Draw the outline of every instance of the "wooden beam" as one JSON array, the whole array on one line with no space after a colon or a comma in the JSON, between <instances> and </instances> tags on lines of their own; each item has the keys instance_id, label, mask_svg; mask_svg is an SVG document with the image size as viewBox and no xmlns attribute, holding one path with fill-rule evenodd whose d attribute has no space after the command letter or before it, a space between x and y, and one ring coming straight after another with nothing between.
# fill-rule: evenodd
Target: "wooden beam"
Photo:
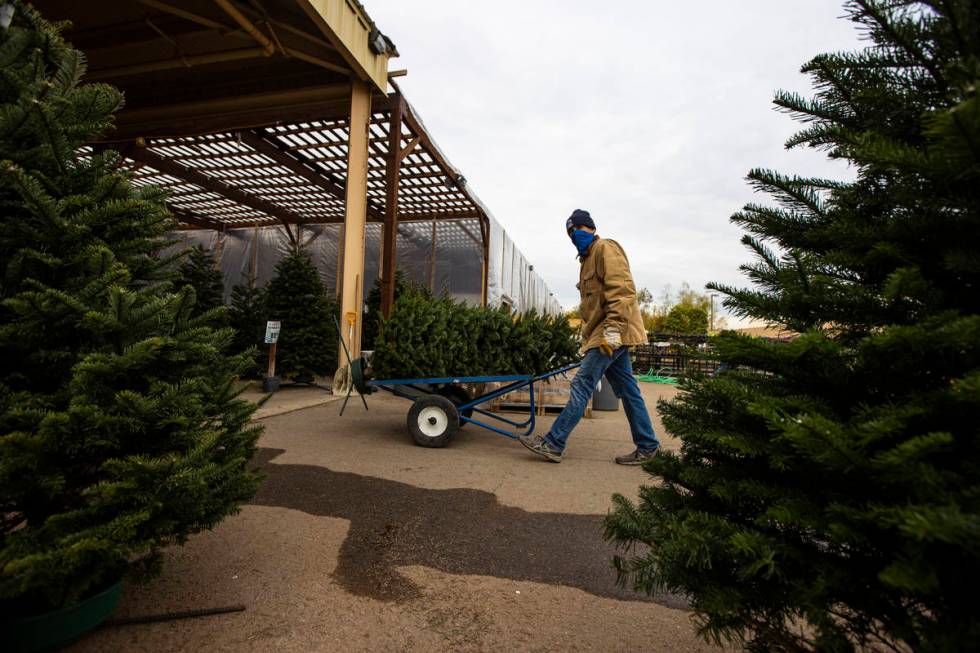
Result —
<instances>
[{"instance_id":1,"label":"wooden beam","mask_svg":"<svg viewBox=\"0 0 980 653\"><path fill-rule=\"evenodd\" d=\"M406 105L404 116L405 121L413 133L419 137L421 143L435 163L445 171L445 176L451 180L457 188L462 189L465 184L465 180L463 180L456 169L447 161L426 131L420 121L414 114L410 105Z\"/></svg>"},{"instance_id":2,"label":"wooden beam","mask_svg":"<svg viewBox=\"0 0 980 653\"><path fill-rule=\"evenodd\" d=\"M417 215L399 216L398 225L423 222L457 222L474 220L475 216L456 217L443 215ZM236 223L220 221L216 221L227 229L244 228L251 228L257 226L274 226L281 223L276 218L272 217L265 221L245 221ZM337 224L342 224L341 219L333 217L325 218L314 218L303 221L302 225ZM209 226L204 228L213 228Z\"/></svg>"},{"instance_id":3,"label":"wooden beam","mask_svg":"<svg viewBox=\"0 0 980 653\"><path fill-rule=\"evenodd\" d=\"M184 209L168 205L170 212L180 221L198 228L205 229L211 229L219 231L224 230L225 224L207 217L194 214Z\"/></svg>"},{"instance_id":4,"label":"wooden beam","mask_svg":"<svg viewBox=\"0 0 980 653\"><path fill-rule=\"evenodd\" d=\"M157 10L177 16L200 25L221 31L233 31L234 28L218 21L213 20L186 10L158 0L135 0L139 3Z\"/></svg>"},{"instance_id":5,"label":"wooden beam","mask_svg":"<svg viewBox=\"0 0 980 653\"><path fill-rule=\"evenodd\" d=\"M242 205L267 214L279 220L283 225L291 241L295 246L296 240L288 224L302 224L305 220L299 216L262 198L249 194L206 175L197 170L181 165L151 151L145 147L136 146L126 153L132 158L167 174L219 194Z\"/></svg>"},{"instance_id":6,"label":"wooden beam","mask_svg":"<svg viewBox=\"0 0 980 653\"><path fill-rule=\"evenodd\" d=\"M213 221L219 226L203 225L199 225L187 223L178 225L179 230L200 230L204 229L222 231L226 232L237 229L250 229L262 227L276 227L282 224L274 219L264 221L259 220L251 221L228 222L222 221ZM173 212L173 207L167 207Z\"/></svg>"},{"instance_id":7,"label":"wooden beam","mask_svg":"<svg viewBox=\"0 0 980 653\"><path fill-rule=\"evenodd\" d=\"M401 150L401 137L402 115L405 102L399 93L389 115L388 154L386 158L386 192L382 249L383 265L381 269L381 313L386 319L390 314L395 302L395 284L397 251L398 195L400 182Z\"/></svg>"},{"instance_id":8,"label":"wooden beam","mask_svg":"<svg viewBox=\"0 0 980 653\"><path fill-rule=\"evenodd\" d=\"M368 142L371 113L371 91L366 81L353 80L351 97L346 196L346 209L343 245L343 269L341 299L341 326L350 356L360 355L360 338L362 329L364 260L365 252L365 229L367 213L367 196Z\"/></svg>"},{"instance_id":9,"label":"wooden beam","mask_svg":"<svg viewBox=\"0 0 980 653\"><path fill-rule=\"evenodd\" d=\"M295 58L336 73L344 75L353 74L350 70L332 63L322 58L295 48L289 47L283 47L283 51L287 56Z\"/></svg>"},{"instance_id":10,"label":"wooden beam","mask_svg":"<svg viewBox=\"0 0 980 653\"><path fill-rule=\"evenodd\" d=\"M350 82L295 89L187 102L125 109L118 114L116 129L102 140L109 142L131 140L138 137L171 136L184 136L247 129L275 124L345 118L349 110Z\"/></svg>"},{"instance_id":11,"label":"wooden beam","mask_svg":"<svg viewBox=\"0 0 980 653\"><path fill-rule=\"evenodd\" d=\"M171 59L110 68L105 68L86 74L85 81L95 81L137 75L150 72L186 68L202 65L259 58L264 56L263 50L259 48L247 48L196 55L189 55Z\"/></svg>"},{"instance_id":12,"label":"wooden beam","mask_svg":"<svg viewBox=\"0 0 980 653\"><path fill-rule=\"evenodd\" d=\"M334 182L302 161L283 150L275 143L271 141L264 135L254 130L246 130L238 133L242 141L246 144L302 178L338 199L344 200L346 196L345 185ZM384 214L368 201L367 215L377 221L383 221Z\"/></svg>"},{"instance_id":13,"label":"wooden beam","mask_svg":"<svg viewBox=\"0 0 980 653\"><path fill-rule=\"evenodd\" d=\"M491 233L489 218L485 214L480 222L482 242L482 281L481 285L482 305L485 306L488 304L488 283L490 232Z\"/></svg>"},{"instance_id":14,"label":"wooden beam","mask_svg":"<svg viewBox=\"0 0 980 653\"><path fill-rule=\"evenodd\" d=\"M400 222L412 222L436 220L440 221L447 220L482 219L483 216L481 212L477 210L466 209L458 211L447 210L443 211L428 211L416 213L404 213L398 217Z\"/></svg>"},{"instance_id":15,"label":"wooden beam","mask_svg":"<svg viewBox=\"0 0 980 653\"><path fill-rule=\"evenodd\" d=\"M420 137L416 136L416 137L409 141L405 147L399 151L398 156L399 163L413 151L421 141ZM401 111L399 111L399 119L401 116ZM399 136L400 134L400 122L399 124Z\"/></svg>"},{"instance_id":16,"label":"wooden beam","mask_svg":"<svg viewBox=\"0 0 980 653\"><path fill-rule=\"evenodd\" d=\"M243 14L228 0L213 0L217 5L246 31L254 40L260 44L264 52L265 56L270 56L276 51L276 44L257 28L252 21Z\"/></svg>"},{"instance_id":17,"label":"wooden beam","mask_svg":"<svg viewBox=\"0 0 980 653\"><path fill-rule=\"evenodd\" d=\"M373 89L385 93L387 86L387 64L389 56L397 56L397 51L382 55L374 54L367 44L367 38L374 26L359 2L337 2L329 0L300 0L295 4L299 4L324 37L330 42L352 70L352 79L370 80Z\"/></svg>"},{"instance_id":18,"label":"wooden beam","mask_svg":"<svg viewBox=\"0 0 980 653\"><path fill-rule=\"evenodd\" d=\"M214 0L218 5L244 29L245 33L237 32L231 26L157 0L136 0L142 4L198 24L218 31L227 36L240 36L260 43L261 56L269 56L274 53L277 45L283 54L343 75L351 75L352 71L348 68L328 61L317 55L298 48L283 45L277 38L275 43L265 35L245 14L259 15L252 8L223 0ZM301 38L324 49L336 51L331 43L285 23L263 17L271 29L277 28Z\"/></svg>"},{"instance_id":19,"label":"wooden beam","mask_svg":"<svg viewBox=\"0 0 980 653\"><path fill-rule=\"evenodd\" d=\"M265 55L270 56L276 51L277 45L281 52L287 56L293 57L331 71L346 75L351 74L351 69L327 61L323 58L292 47L284 46L277 38L275 42L267 36L246 16L239 9L237 5L229 0L213 0L219 6L253 38L261 45Z\"/></svg>"}]
</instances>

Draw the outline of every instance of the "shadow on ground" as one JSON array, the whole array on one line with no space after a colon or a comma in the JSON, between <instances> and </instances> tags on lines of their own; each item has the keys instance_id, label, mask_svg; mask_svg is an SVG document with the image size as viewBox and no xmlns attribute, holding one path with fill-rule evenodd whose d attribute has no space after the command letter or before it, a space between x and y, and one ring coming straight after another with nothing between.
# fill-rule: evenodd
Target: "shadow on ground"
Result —
<instances>
[{"instance_id":1,"label":"shadow on ground","mask_svg":"<svg viewBox=\"0 0 980 653\"><path fill-rule=\"evenodd\" d=\"M252 503L293 509L316 515L350 520L349 534L342 547L334 579L349 592L381 600L400 601L419 597L419 587L398 573L395 567L420 565L455 574L481 575L575 587L599 596L630 600L652 600L677 609L687 607L682 598L664 595L650 598L618 586L611 562L614 549L602 539L602 516L533 512L501 505L492 493L471 489L431 490L384 479L334 471L318 466L271 463L284 450L260 448L255 458L267 477Z\"/></svg>"}]
</instances>

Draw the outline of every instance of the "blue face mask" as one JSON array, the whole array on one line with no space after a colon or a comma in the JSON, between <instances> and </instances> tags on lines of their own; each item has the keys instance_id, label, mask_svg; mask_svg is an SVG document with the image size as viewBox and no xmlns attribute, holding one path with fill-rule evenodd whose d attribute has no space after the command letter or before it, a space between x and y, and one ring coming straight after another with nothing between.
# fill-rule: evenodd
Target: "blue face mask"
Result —
<instances>
[{"instance_id":1,"label":"blue face mask","mask_svg":"<svg viewBox=\"0 0 980 653\"><path fill-rule=\"evenodd\" d=\"M596 235L587 231L579 229L572 230L570 237L578 252L579 256L585 256L589 248L596 237Z\"/></svg>"}]
</instances>

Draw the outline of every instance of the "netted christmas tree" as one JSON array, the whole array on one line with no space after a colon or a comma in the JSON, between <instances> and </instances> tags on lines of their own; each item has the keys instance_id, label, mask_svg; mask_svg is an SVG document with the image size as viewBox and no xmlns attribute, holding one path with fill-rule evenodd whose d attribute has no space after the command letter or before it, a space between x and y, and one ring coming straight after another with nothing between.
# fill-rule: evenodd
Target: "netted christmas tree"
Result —
<instances>
[{"instance_id":1,"label":"netted christmas tree","mask_svg":"<svg viewBox=\"0 0 980 653\"><path fill-rule=\"evenodd\" d=\"M534 311L515 317L498 308L475 307L447 298L435 298L427 293L406 289L395 305L390 317L382 322L372 361L373 372L376 378L405 378L510 374L538 374L576 361L578 344L574 338L575 333L564 316L541 316Z\"/></svg>"},{"instance_id":2,"label":"netted christmas tree","mask_svg":"<svg viewBox=\"0 0 980 653\"><path fill-rule=\"evenodd\" d=\"M337 366L338 345L335 321L339 310L335 297L326 293L318 272L309 255L300 250L286 256L277 264L275 275L265 290L265 306L267 319L282 321L277 347L277 375L310 382L317 376L332 375Z\"/></svg>"},{"instance_id":3,"label":"netted christmas tree","mask_svg":"<svg viewBox=\"0 0 980 653\"><path fill-rule=\"evenodd\" d=\"M195 290L196 300L193 312L195 316L224 306L224 289L223 276L220 270L216 267L214 258L210 252L201 245L190 248L186 251L179 269L179 275L175 284L177 288L188 285ZM223 321L226 317L221 310L215 313Z\"/></svg>"},{"instance_id":4,"label":"netted christmas tree","mask_svg":"<svg viewBox=\"0 0 980 653\"><path fill-rule=\"evenodd\" d=\"M246 469L259 431L249 424L253 407L237 398L233 385L240 362L225 355L232 331L209 327L210 314L193 317L196 293L188 288L172 293L166 262L154 256L168 244L163 234L174 225L158 190L134 188L114 152L87 154L83 147L107 129L122 101L121 93L103 84L80 84L85 62L29 5L16 1L12 26L0 30L0 602L5 619L67 605L118 580L127 569L154 570L159 548L214 526L254 493L258 479Z\"/></svg>"},{"instance_id":5,"label":"netted christmas tree","mask_svg":"<svg viewBox=\"0 0 980 653\"><path fill-rule=\"evenodd\" d=\"M364 321L361 339L361 348L365 350L373 350L376 344L377 338L383 318L381 311L381 281L379 277L375 282L365 302ZM395 289L394 296L396 300L407 292L413 292L431 296L429 290L420 285L414 284L407 280L401 271L397 270L395 274Z\"/></svg>"},{"instance_id":6,"label":"netted christmas tree","mask_svg":"<svg viewBox=\"0 0 980 653\"><path fill-rule=\"evenodd\" d=\"M661 405L666 427L683 441L680 453L665 452L645 466L660 482L644 488L636 505L619 495L607 523L609 537L633 550L617 561L624 579L642 591L664 590L688 594L705 637L732 640L756 651L849 651L861 649L928 652L980 650L980 616L973 595L980 580L980 247L980 4L974 1L922 2L867 0L846 3L848 14L872 40L862 52L818 56L802 68L817 84L814 99L780 92L775 103L805 125L787 146L809 146L850 162L857 177L852 182L799 178L759 169L749 173L752 186L776 199L776 206L751 204L734 216L757 260L743 268L755 286L747 290L717 285L734 313L783 325L802 334L791 343L774 343L728 333L715 341L720 357L733 368L712 379L689 379L677 400Z\"/></svg>"},{"instance_id":7,"label":"netted christmas tree","mask_svg":"<svg viewBox=\"0 0 980 653\"><path fill-rule=\"evenodd\" d=\"M258 286L253 277L247 277L244 283L233 287L228 310L228 324L234 331L231 349L236 354L254 355L254 364L245 371L245 375L255 377L267 368L267 351L263 345L266 322L265 288Z\"/></svg>"}]
</instances>

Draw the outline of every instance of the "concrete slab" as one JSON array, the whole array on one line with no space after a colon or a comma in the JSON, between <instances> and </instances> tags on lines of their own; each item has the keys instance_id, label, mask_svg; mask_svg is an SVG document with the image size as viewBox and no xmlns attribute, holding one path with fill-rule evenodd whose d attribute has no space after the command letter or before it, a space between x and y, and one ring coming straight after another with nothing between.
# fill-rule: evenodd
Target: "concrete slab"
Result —
<instances>
[{"instance_id":1,"label":"concrete slab","mask_svg":"<svg viewBox=\"0 0 980 653\"><path fill-rule=\"evenodd\" d=\"M245 603L247 612L152 624L105 627L65 650L72 653L189 651L230 652L394 651L455 652L516 650L531 651L658 651L684 653L717 651L693 637L689 613L657 605L596 597L579 589L481 576L448 574L420 566L399 567L398 572L421 589L418 597L408 602L387 602L348 593L330 578L348 530L344 520L316 517L288 509L246 506L240 514L227 520L210 533L193 538L186 546L168 550L165 575L148 586L127 586L117 617Z\"/></svg>"},{"instance_id":2,"label":"concrete slab","mask_svg":"<svg viewBox=\"0 0 980 653\"><path fill-rule=\"evenodd\" d=\"M164 575L147 586L127 586L118 617L245 603L247 612L155 624L106 627L73 646L70 651L494 651L714 651L694 636L690 614L679 596L644 597L617 586L610 561L613 551L601 538L601 522L614 491L632 496L648 478L641 469L615 465L611 458L631 448L624 413L602 413L582 423L571 438L565 462L555 465L533 456L514 441L468 426L445 450L416 447L404 427L408 401L373 394L367 412L357 403L341 419L336 401L267 417L257 462L267 477L253 503L212 531L193 537L186 546L167 550ZM675 395L673 386L642 385L651 410L657 398ZM654 420L666 449L679 446ZM554 418L542 419L543 430Z\"/></svg>"},{"instance_id":3,"label":"concrete slab","mask_svg":"<svg viewBox=\"0 0 980 653\"><path fill-rule=\"evenodd\" d=\"M388 479L428 489L472 488L493 493L502 504L525 509L578 514L604 514L611 505L610 497L615 491L631 496L648 476L638 467L615 465L612 459L633 449L624 412L593 412L593 419L583 419L570 437L563 463L553 464L533 455L515 441L471 425L463 427L449 446L437 450L416 446L407 431L406 420L410 402L383 392L369 395L367 412L360 403L350 403L344 417L339 417L339 404L320 406L307 411L283 415L266 421L267 429L261 445L284 451L275 459L276 464L299 464L323 466L332 470ZM664 428L655 408L657 399L674 397L678 390L670 385L640 384L658 434L667 450L679 447L677 440L664 435ZM555 416L539 417L537 433L545 433Z\"/></svg>"},{"instance_id":4,"label":"concrete slab","mask_svg":"<svg viewBox=\"0 0 980 653\"><path fill-rule=\"evenodd\" d=\"M282 386L277 392L271 394L262 392L261 387L257 382L250 382L241 396L245 399L259 405L252 419L261 420L270 417L329 403L336 401L342 401L343 397L333 396L327 388L302 384ZM353 402L357 397L352 397Z\"/></svg>"}]
</instances>

